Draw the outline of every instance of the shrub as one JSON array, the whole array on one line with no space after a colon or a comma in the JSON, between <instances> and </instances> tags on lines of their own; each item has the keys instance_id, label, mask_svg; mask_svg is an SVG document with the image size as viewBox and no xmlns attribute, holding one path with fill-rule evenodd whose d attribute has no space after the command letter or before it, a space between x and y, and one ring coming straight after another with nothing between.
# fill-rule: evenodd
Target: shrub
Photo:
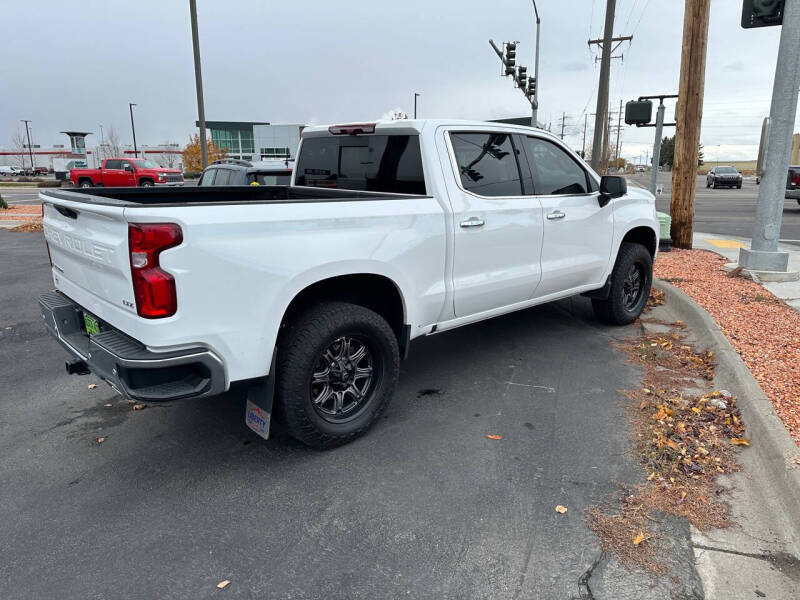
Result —
<instances>
[{"instance_id":1,"label":"shrub","mask_svg":"<svg viewBox=\"0 0 800 600\"><path fill-rule=\"evenodd\" d=\"M8 209L8 206L5 200L3 198L1 193L0 196L0 209Z\"/></svg>"},{"instance_id":2,"label":"shrub","mask_svg":"<svg viewBox=\"0 0 800 600\"><path fill-rule=\"evenodd\" d=\"M37 185L37 187L42 188L46 188L61 187L63 182L56 180L46 180L44 181L40 181Z\"/></svg>"}]
</instances>

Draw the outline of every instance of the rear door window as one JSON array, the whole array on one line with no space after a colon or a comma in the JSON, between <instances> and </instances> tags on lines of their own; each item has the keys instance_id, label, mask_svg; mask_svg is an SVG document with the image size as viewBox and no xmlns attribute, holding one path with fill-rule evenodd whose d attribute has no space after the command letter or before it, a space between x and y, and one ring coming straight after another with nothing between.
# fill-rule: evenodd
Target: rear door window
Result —
<instances>
[{"instance_id":1,"label":"rear door window","mask_svg":"<svg viewBox=\"0 0 800 600\"><path fill-rule=\"evenodd\" d=\"M214 182L214 186L224 186L229 185L230 176L231 174L230 170L226 169L218 169Z\"/></svg>"},{"instance_id":2,"label":"rear door window","mask_svg":"<svg viewBox=\"0 0 800 600\"><path fill-rule=\"evenodd\" d=\"M108 169L121 169L122 167L121 165L122 161L120 160L115 160L111 159L113 160L107 160L105 164L105 168Z\"/></svg>"},{"instance_id":3,"label":"rear door window","mask_svg":"<svg viewBox=\"0 0 800 600\"><path fill-rule=\"evenodd\" d=\"M198 184L200 186L212 186L214 183L214 178L216 173L219 169L207 169L203 174Z\"/></svg>"},{"instance_id":4,"label":"rear door window","mask_svg":"<svg viewBox=\"0 0 800 600\"><path fill-rule=\"evenodd\" d=\"M451 132L450 137L458 167L462 187L466 190L482 196L519 196L523 194L519 168L510 133L471 133Z\"/></svg>"},{"instance_id":5,"label":"rear door window","mask_svg":"<svg viewBox=\"0 0 800 600\"><path fill-rule=\"evenodd\" d=\"M356 190L424 195L426 190L418 135L360 135L351 136L311 137L303 140L296 167L296 185Z\"/></svg>"}]
</instances>

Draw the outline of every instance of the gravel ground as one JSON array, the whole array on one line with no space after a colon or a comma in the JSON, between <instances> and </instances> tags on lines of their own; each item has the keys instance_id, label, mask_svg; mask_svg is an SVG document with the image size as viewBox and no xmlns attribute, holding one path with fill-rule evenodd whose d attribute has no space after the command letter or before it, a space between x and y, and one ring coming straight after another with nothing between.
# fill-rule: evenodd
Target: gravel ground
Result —
<instances>
[{"instance_id":1,"label":"gravel ground","mask_svg":"<svg viewBox=\"0 0 800 600\"><path fill-rule=\"evenodd\" d=\"M11 205L8 209L0 209L0 220L21 220L40 221L42 218L42 206Z\"/></svg>"},{"instance_id":2,"label":"gravel ground","mask_svg":"<svg viewBox=\"0 0 800 600\"><path fill-rule=\"evenodd\" d=\"M796 372L800 363L800 315L756 282L737 276L729 277L722 268L726 260L717 254L702 250L675 250L659 254L655 266L656 275L680 288L712 315L774 405L776 410L795 442L800 446L800 378Z\"/></svg>"}]
</instances>

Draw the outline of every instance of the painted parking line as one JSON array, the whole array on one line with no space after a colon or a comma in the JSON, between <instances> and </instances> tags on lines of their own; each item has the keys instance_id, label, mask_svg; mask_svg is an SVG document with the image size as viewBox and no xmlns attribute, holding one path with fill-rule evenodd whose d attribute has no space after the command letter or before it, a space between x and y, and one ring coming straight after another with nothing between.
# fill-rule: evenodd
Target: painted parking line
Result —
<instances>
[{"instance_id":1,"label":"painted parking line","mask_svg":"<svg viewBox=\"0 0 800 600\"><path fill-rule=\"evenodd\" d=\"M703 240L714 246L721 248L746 248L746 245L740 241L727 239L716 239L711 238Z\"/></svg>"}]
</instances>

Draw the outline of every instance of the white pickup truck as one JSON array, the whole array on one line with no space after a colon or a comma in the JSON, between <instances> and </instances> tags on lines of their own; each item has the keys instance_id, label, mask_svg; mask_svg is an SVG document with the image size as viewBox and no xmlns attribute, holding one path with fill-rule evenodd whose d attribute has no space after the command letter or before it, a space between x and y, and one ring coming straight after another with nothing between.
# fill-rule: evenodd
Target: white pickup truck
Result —
<instances>
[{"instance_id":1,"label":"white pickup truck","mask_svg":"<svg viewBox=\"0 0 800 600\"><path fill-rule=\"evenodd\" d=\"M147 402L220 394L237 381L248 384L246 423L264 438L268 436L274 397L288 433L308 444L322 448L344 443L364 432L386 408L398 378L399 362L411 340L579 293L589 296L599 319L622 325L638 318L649 296L658 230L653 196L644 190L627 188L624 177L599 177L572 151L548 132L520 126L446 120L408 120L304 129L291 186L191 187L164 189L110 188L43 191L44 229L56 290L39 297L44 324L71 356L66 369L71 373L94 372L125 397Z\"/></svg>"}]
</instances>

